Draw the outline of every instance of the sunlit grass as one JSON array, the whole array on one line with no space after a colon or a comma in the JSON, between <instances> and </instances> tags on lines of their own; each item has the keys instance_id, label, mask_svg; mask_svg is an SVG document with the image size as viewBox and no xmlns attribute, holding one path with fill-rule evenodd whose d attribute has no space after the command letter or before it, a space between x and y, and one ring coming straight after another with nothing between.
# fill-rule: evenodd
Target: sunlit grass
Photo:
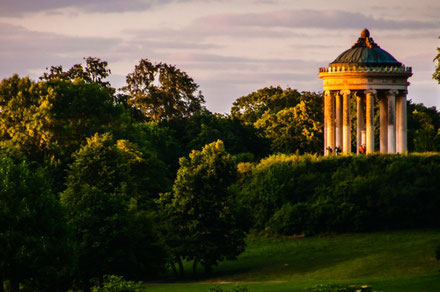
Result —
<instances>
[{"instance_id":1,"label":"sunlit grass","mask_svg":"<svg viewBox=\"0 0 440 292\"><path fill-rule=\"evenodd\" d=\"M211 276L205 276L201 270L197 281L187 278L188 283L148 285L148 291L206 291L216 283L221 283L230 289L236 285L246 286L252 291L300 291L320 284L333 283L356 284L368 284L379 290L388 291L440 291L440 264L435 258L435 247L440 244L440 231L394 231L386 232L324 236L305 238L266 238L252 235L248 239L248 248L237 260L220 263ZM190 263L186 263L185 267L189 275Z\"/></svg>"}]
</instances>

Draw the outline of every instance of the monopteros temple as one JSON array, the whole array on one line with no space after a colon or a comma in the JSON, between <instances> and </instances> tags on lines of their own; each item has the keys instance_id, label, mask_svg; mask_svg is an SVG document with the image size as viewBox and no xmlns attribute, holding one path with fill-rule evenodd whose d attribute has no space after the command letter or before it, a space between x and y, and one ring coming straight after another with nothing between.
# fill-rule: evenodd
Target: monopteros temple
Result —
<instances>
[{"instance_id":1,"label":"monopteros temple","mask_svg":"<svg viewBox=\"0 0 440 292\"><path fill-rule=\"evenodd\" d=\"M325 156L333 152L337 146L345 153L352 153L351 130L352 125L350 116L351 100L356 99L356 151L365 149L367 154L375 151L374 132L374 118L375 114L374 107L375 99L379 104L380 132L380 153L402 153L407 151L407 117L406 100L408 83L407 79L412 75L411 67L406 67L387 52L379 47L372 39L368 30L364 28L359 39L352 47L341 54L328 66L319 70L319 77L323 79L324 101L324 150Z\"/></svg>"}]
</instances>

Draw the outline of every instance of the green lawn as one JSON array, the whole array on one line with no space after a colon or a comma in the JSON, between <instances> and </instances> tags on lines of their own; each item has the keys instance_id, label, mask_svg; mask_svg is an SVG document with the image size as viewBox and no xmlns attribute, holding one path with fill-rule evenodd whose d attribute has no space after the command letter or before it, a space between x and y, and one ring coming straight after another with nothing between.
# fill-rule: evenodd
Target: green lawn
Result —
<instances>
[{"instance_id":1,"label":"green lawn","mask_svg":"<svg viewBox=\"0 0 440 292\"><path fill-rule=\"evenodd\" d=\"M230 290L236 285L248 287L250 291L302 291L319 284L337 283L344 284L365 284L372 285L374 290L389 291L440 291L440 264L435 258L435 247L440 244L440 231L431 231L399 231L314 237L306 238L268 238L252 236L248 238L248 246L245 252L235 261L228 261L219 264L210 277L200 276L199 281L189 280L184 283L149 284L147 291L205 291L217 284ZM188 262L185 266L188 274L191 268Z\"/></svg>"}]
</instances>

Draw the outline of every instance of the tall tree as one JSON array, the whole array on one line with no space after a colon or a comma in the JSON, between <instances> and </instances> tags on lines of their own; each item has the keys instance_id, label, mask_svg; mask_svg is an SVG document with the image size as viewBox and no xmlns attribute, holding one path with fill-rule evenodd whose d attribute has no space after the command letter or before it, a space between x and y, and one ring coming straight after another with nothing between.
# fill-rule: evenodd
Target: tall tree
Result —
<instances>
[{"instance_id":1,"label":"tall tree","mask_svg":"<svg viewBox=\"0 0 440 292\"><path fill-rule=\"evenodd\" d=\"M204 102L204 98L200 91L197 91L199 86L184 72L174 66L163 63L159 63L153 64L149 59L142 59L135 67L134 72L127 75L126 79L127 85L121 89L129 96L128 103L139 109L148 117L158 122L180 117L187 117L201 110Z\"/></svg>"},{"instance_id":2,"label":"tall tree","mask_svg":"<svg viewBox=\"0 0 440 292\"><path fill-rule=\"evenodd\" d=\"M115 105L110 92L98 84L94 83L88 83L81 79L77 79L73 81L68 80L52 79L48 81L34 82L27 77L21 79L17 74L0 82L0 130L1 144L10 144L21 149L35 159L42 156L47 156L57 159L61 156L69 157L81 144L85 143L85 139L95 133L104 131L118 124L121 109Z\"/></svg>"},{"instance_id":3,"label":"tall tree","mask_svg":"<svg viewBox=\"0 0 440 292\"><path fill-rule=\"evenodd\" d=\"M26 162L17 162L12 159L2 155L0 161L0 284L3 288L3 275L10 283L10 291L19 291L19 283L30 282L31 290L49 291L59 291L63 286L62 281L66 279L67 273L66 268L70 266L69 256L70 252L68 234L63 211L56 196L52 191L48 182L47 174L40 169L31 169Z\"/></svg>"},{"instance_id":4,"label":"tall tree","mask_svg":"<svg viewBox=\"0 0 440 292\"><path fill-rule=\"evenodd\" d=\"M245 232L232 194L228 187L235 181L237 172L235 163L231 155L226 152L222 141L217 141L205 146L201 151L192 151L188 158L180 158L180 166L172 193L162 195L160 201L167 226L168 236L168 245L171 246L174 257L174 261L178 263L183 274L182 258L193 261L193 269L195 273L200 262L208 273L213 266L223 259L235 259L245 248Z\"/></svg>"},{"instance_id":5,"label":"tall tree","mask_svg":"<svg viewBox=\"0 0 440 292\"><path fill-rule=\"evenodd\" d=\"M437 64L435 70L433 74L433 79L435 79L440 85L440 48L437 48L437 54L433 61L437 61Z\"/></svg>"},{"instance_id":6,"label":"tall tree","mask_svg":"<svg viewBox=\"0 0 440 292\"><path fill-rule=\"evenodd\" d=\"M240 97L235 101L231 110L231 115L260 130L263 136L271 141L271 147L273 152L293 153L297 151L302 153L307 152L321 152L323 136L322 122L323 116L322 95L310 92L298 92L297 90L288 88L284 90L279 87L270 87L261 89L246 96Z\"/></svg>"},{"instance_id":7,"label":"tall tree","mask_svg":"<svg viewBox=\"0 0 440 292\"><path fill-rule=\"evenodd\" d=\"M134 145L127 141L123 140L114 141L110 134L96 135L88 139L87 144L74 154L74 161L68 169L67 188L61 195L61 201L68 212L68 222L72 228L79 268L78 273L85 289L89 288L89 280L96 277L102 285L104 274L114 274L123 275L132 279L143 278L157 274L163 267L165 256L164 251L153 228L152 221L146 207L152 200L140 181L144 179L139 171L141 166L144 162L139 152Z\"/></svg>"},{"instance_id":8,"label":"tall tree","mask_svg":"<svg viewBox=\"0 0 440 292\"><path fill-rule=\"evenodd\" d=\"M48 67L49 72L45 72L40 78L40 80L46 80L46 81L55 79L70 80L74 80L75 78L79 78L83 79L86 83L97 83L105 87L110 87L110 83L104 80L111 74L111 70L108 67L108 62L102 60L96 57L89 57L83 59L87 62L84 68L82 64L76 64L71 67L68 71L63 71L63 67L61 65L57 66L51 66L50 69Z\"/></svg>"}]
</instances>

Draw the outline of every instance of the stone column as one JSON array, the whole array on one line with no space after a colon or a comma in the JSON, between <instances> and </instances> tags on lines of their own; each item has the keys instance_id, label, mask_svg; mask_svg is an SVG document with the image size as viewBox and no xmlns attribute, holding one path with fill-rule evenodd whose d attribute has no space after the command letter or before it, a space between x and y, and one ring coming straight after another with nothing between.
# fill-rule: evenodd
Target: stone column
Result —
<instances>
[{"instance_id":1,"label":"stone column","mask_svg":"<svg viewBox=\"0 0 440 292\"><path fill-rule=\"evenodd\" d=\"M388 114L387 109L388 111L388 105L387 98L386 96L382 96L379 101L380 111L380 152L383 153L387 153L388 149L388 136L387 132L388 128Z\"/></svg>"},{"instance_id":2,"label":"stone column","mask_svg":"<svg viewBox=\"0 0 440 292\"><path fill-rule=\"evenodd\" d=\"M395 90L391 90L387 92L388 102L388 153L396 153L396 141L395 120L395 96L399 93Z\"/></svg>"},{"instance_id":3,"label":"stone column","mask_svg":"<svg viewBox=\"0 0 440 292\"><path fill-rule=\"evenodd\" d=\"M377 93L376 89L375 91L370 89L365 91L366 95L366 149L367 153L373 153L375 149L374 148L374 97Z\"/></svg>"},{"instance_id":4,"label":"stone column","mask_svg":"<svg viewBox=\"0 0 440 292\"><path fill-rule=\"evenodd\" d=\"M397 137L398 141L397 146L398 144L397 152L402 153L407 152L407 105L406 98L407 92L405 91L399 95L397 99L398 101L397 105L399 118L398 117L397 130L398 135Z\"/></svg>"},{"instance_id":5,"label":"stone column","mask_svg":"<svg viewBox=\"0 0 440 292\"><path fill-rule=\"evenodd\" d=\"M336 153L335 152L336 136L336 119L335 114L336 116L335 103L335 92L331 92L330 97L330 118L328 122L329 123L327 135L328 135L328 145L332 150L332 154Z\"/></svg>"},{"instance_id":6,"label":"stone column","mask_svg":"<svg viewBox=\"0 0 440 292\"><path fill-rule=\"evenodd\" d=\"M363 143L362 131L363 132L365 128L365 122L364 101L362 97L360 96L356 96L357 102L357 134L356 141L357 139L356 151L359 155L359 149Z\"/></svg>"},{"instance_id":7,"label":"stone column","mask_svg":"<svg viewBox=\"0 0 440 292\"><path fill-rule=\"evenodd\" d=\"M326 148L330 147L332 149L332 153L334 153L335 145L335 115L334 96L330 91L326 91L325 96L325 117L327 125L326 138ZM326 155L330 154L328 150L326 149Z\"/></svg>"},{"instance_id":8,"label":"stone column","mask_svg":"<svg viewBox=\"0 0 440 292\"><path fill-rule=\"evenodd\" d=\"M328 97L326 96L330 95L330 93L329 91L325 91L324 94L324 127L323 131L324 139L323 138L324 144L324 152L323 150L324 155L327 155L327 149L326 151L327 145L327 120L328 118L327 113L327 109Z\"/></svg>"},{"instance_id":9,"label":"stone column","mask_svg":"<svg viewBox=\"0 0 440 292\"><path fill-rule=\"evenodd\" d=\"M395 123L396 149L396 153L401 153L401 148L400 141L401 143L400 133L401 117L401 104L400 106L401 100L398 95L395 98Z\"/></svg>"},{"instance_id":10,"label":"stone column","mask_svg":"<svg viewBox=\"0 0 440 292\"><path fill-rule=\"evenodd\" d=\"M343 95L343 108L342 121L343 126L342 141L342 148L344 153L351 153L351 131L350 110L350 106L351 108L350 101L350 90L343 90L339 93Z\"/></svg>"},{"instance_id":11,"label":"stone column","mask_svg":"<svg viewBox=\"0 0 440 292\"><path fill-rule=\"evenodd\" d=\"M337 93L335 94L336 114L336 146L338 147L342 147L343 145L343 110L342 95L341 97L342 92L341 90L341 94Z\"/></svg>"}]
</instances>

